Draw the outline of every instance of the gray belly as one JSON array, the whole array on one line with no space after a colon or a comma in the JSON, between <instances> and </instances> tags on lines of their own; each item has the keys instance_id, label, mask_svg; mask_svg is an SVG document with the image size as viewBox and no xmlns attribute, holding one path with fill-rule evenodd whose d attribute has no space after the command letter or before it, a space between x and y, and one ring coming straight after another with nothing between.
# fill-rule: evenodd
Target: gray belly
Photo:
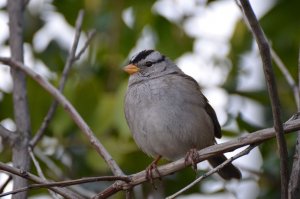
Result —
<instances>
[{"instance_id":1,"label":"gray belly","mask_svg":"<svg viewBox=\"0 0 300 199\"><path fill-rule=\"evenodd\" d=\"M165 158L171 160L175 160L184 156L192 148L200 149L214 144L213 124L210 118L202 106L199 104L187 103L190 101L171 99L169 100L161 99L155 102L142 102L137 99L136 103L127 103L127 110L126 117L133 135L135 141L140 148L147 154L153 157L160 155Z\"/></svg>"}]
</instances>

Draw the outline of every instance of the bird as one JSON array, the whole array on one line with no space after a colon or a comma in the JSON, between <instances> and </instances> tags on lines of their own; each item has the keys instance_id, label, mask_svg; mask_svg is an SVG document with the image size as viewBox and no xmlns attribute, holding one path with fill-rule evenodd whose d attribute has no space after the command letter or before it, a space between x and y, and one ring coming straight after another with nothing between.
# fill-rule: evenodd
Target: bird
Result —
<instances>
[{"instance_id":1,"label":"bird","mask_svg":"<svg viewBox=\"0 0 300 199\"><path fill-rule=\"evenodd\" d=\"M147 172L147 177L151 178L153 168L158 172L156 166L160 158L172 161L185 157L190 160L197 151L206 147L216 144L216 138L221 138L221 128L214 110L206 98L201 91L199 84L191 77L187 75L170 59L158 51L151 49L147 49L141 51L133 56L129 61L128 65L122 69L129 74L128 85L124 101L124 110L127 123L135 141L139 148L145 153L155 159L149 166ZM230 163L217 172L224 180L241 179L241 173L239 169ZM228 159L222 154L209 158L208 161L212 167L216 167Z\"/></svg>"}]
</instances>

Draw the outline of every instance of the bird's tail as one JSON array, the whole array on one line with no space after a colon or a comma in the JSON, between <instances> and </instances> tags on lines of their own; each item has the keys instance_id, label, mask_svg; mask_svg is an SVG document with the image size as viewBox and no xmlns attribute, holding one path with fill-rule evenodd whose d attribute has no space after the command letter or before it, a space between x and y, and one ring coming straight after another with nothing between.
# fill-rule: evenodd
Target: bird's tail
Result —
<instances>
[{"instance_id":1,"label":"bird's tail","mask_svg":"<svg viewBox=\"0 0 300 199\"><path fill-rule=\"evenodd\" d=\"M230 164L232 163L228 164L219 171L218 172L218 173L223 179L228 180L232 179L233 178L237 179L241 179L242 176L240 170L233 165L234 164ZM220 155L209 159L208 158L209 163L214 167L216 167L221 164L228 159L223 155Z\"/></svg>"}]
</instances>

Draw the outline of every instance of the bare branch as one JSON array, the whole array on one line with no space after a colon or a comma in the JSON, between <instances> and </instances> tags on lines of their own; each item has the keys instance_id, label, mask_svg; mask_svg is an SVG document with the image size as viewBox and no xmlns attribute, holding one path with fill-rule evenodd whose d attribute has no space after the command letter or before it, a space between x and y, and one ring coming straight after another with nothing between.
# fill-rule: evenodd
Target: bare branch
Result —
<instances>
[{"instance_id":1,"label":"bare branch","mask_svg":"<svg viewBox=\"0 0 300 199\"><path fill-rule=\"evenodd\" d=\"M271 56L273 60L276 64L280 70L287 81L287 82L292 89L293 91L294 97L297 107L300 107L300 92L296 83L286 66L280 58L276 52L271 46L270 48ZM251 31L251 29L250 25L247 20L247 19L244 14L243 18L246 23L246 24L250 31ZM236 4L243 13L243 9L237 0L235 0ZM299 76L300 78L300 73ZM300 84L300 80L299 83ZM300 85L299 86L300 89ZM298 110L299 112L299 109Z\"/></svg>"},{"instance_id":2,"label":"bare branch","mask_svg":"<svg viewBox=\"0 0 300 199\"><path fill-rule=\"evenodd\" d=\"M300 184L300 131L298 131L297 134L297 139L295 149L295 153L293 159L292 171L291 172L289 186L289 199L295 199L299 198L300 192L300 188L299 190ZM298 86L296 86L296 88L298 91L299 93L300 85L300 51L299 49L298 66ZM300 95L296 96L295 96L298 100L299 102L300 100ZM300 110L300 106L298 103L298 111Z\"/></svg>"},{"instance_id":3,"label":"bare branch","mask_svg":"<svg viewBox=\"0 0 300 199\"><path fill-rule=\"evenodd\" d=\"M298 89L300 89L300 50L299 48L298 61ZM299 97L300 99L300 96Z\"/></svg>"},{"instance_id":4,"label":"bare branch","mask_svg":"<svg viewBox=\"0 0 300 199\"><path fill-rule=\"evenodd\" d=\"M82 48L73 59L73 61L75 61L79 60L82 55L86 50L92 40L96 34L96 30L92 30L92 31L88 33L88 37L83 47Z\"/></svg>"},{"instance_id":5,"label":"bare branch","mask_svg":"<svg viewBox=\"0 0 300 199\"><path fill-rule=\"evenodd\" d=\"M4 190L9 183L12 179L12 175L9 175L8 177L0 188L0 194L3 193Z\"/></svg>"},{"instance_id":6,"label":"bare branch","mask_svg":"<svg viewBox=\"0 0 300 199\"><path fill-rule=\"evenodd\" d=\"M14 118L17 128L16 132L17 136L13 143L12 152L12 160L13 164L16 168L20 168L26 171L30 170L30 158L27 149L29 141L31 134L30 117L28 107L27 97L26 78L25 74L20 70L16 68L11 68L11 73L13 81L13 100ZM9 39L10 51L12 59L17 61L21 63L23 62L23 22L24 0L15 0L13 1L7 1L7 6L9 18ZM13 182L14 180L13 186L15 190L21 187L27 186L27 180L25 179L14 176ZM23 192L14 196L13 199L22 199L27 198L27 192Z\"/></svg>"},{"instance_id":7,"label":"bare branch","mask_svg":"<svg viewBox=\"0 0 300 199\"><path fill-rule=\"evenodd\" d=\"M255 145L251 145L244 150L232 157L228 159L224 162L198 178L191 183L187 186L177 192L166 198L167 199L172 199L178 196L184 192L191 188L202 180L219 171L227 165L233 161L243 156L248 154L252 149L256 147Z\"/></svg>"},{"instance_id":8,"label":"bare branch","mask_svg":"<svg viewBox=\"0 0 300 199\"><path fill-rule=\"evenodd\" d=\"M79 41L82 24L83 20L84 14L83 10L81 10L78 15L76 22L75 31L75 35L72 47L67 59L59 85L59 91L62 93L70 70L75 60L75 56ZM33 138L30 142L30 146L33 148L42 137L52 118L58 105L58 101L54 100L51 105L48 112L43 121L41 126Z\"/></svg>"},{"instance_id":9,"label":"bare branch","mask_svg":"<svg viewBox=\"0 0 300 199\"><path fill-rule=\"evenodd\" d=\"M36 183L42 184L47 183L51 183L48 181L46 181L37 176L34 175L21 169L18 169L14 167L9 166L1 162L0 163L0 170L2 170L11 174L13 174L21 177L22 178L30 180ZM65 198L70 199L84 199L84 198L77 194L65 188L60 188L50 187L48 188L59 194Z\"/></svg>"},{"instance_id":10,"label":"bare branch","mask_svg":"<svg viewBox=\"0 0 300 199\"><path fill-rule=\"evenodd\" d=\"M233 140L219 144L208 147L199 151L198 153L200 158L194 162L199 162L210 158L219 154L229 152L247 145L260 144L260 143L276 136L274 128L267 128L245 135ZM126 190L131 188L148 180L146 177L146 172L145 170L138 173L134 174L130 176L132 180L128 183L117 182L112 185L103 191L99 193L92 198L96 199L101 198L106 198L112 195L121 190ZM158 169L160 176L156 173L157 172L153 173L153 178L158 178L161 176L169 175L178 171L186 167L191 165L191 162L188 162L183 158L165 165L159 166ZM284 124L284 132L287 133L295 131L300 129L300 121L298 113L297 115L293 116L289 121Z\"/></svg>"},{"instance_id":11,"label":"bare branch","mask_svg":"<svg viewBox=\"0 0 300 199\"><path fill-rule=\"evenodd\" d=\"M274 75L273 73L272 64L269 45L256 17L248 0L240 0L240 4L242 8L246 18L251 28L251 30L258 45L263 63L263 67L267 84L267 86L271 103L273 118L274 126L276 133L277 144L279 149L280 159L281 186L281 198L288 198L288 184L289 180L288 165L287 166L288 160L288 155L287 151L286 142L283 133L283 129L281 119L281 113L278 93L277 92L277 88Z\"/></svg>"},{"instance_id":12,"label":"bare branch","mask_svg":"<svg viewBox=\"0 0 300 199\"><path fill-rule=\"evenodd\" d=\"M100 142L94 134L90 128L85 122L73 106L58 90L45 79L41 76L28 67L27 67L23 64L19 62L16 62L8 58L6 58L0 57L1 62L10 66L15 67L22 70L23 71L34 80L37 82L57 100L62 106L66 111L81 130L88 139L97 152L101 155L108 165L112 171L116 176L120 176L124 175L122 171L108 152L105 148Z\"/></svg>"},{"instance_id":13,"label":"bare branch","mask_svg":"<svg viewBox=\"0 0 300 199\"><path fill-rule=\"evenodd\" d=\"M102 181L114 181L119 180L123 181L128 182L130 181L129 177L123 176L107 176L95 177L91 177L73 180L69 180L58 182L49 182L45 177L38 162L34 156L33 152L31 150L30 153L32 159L41 178L42 179L46 182L48 182L49 183L37 184L29 185L29 186L1 194L0 193L0 197L3 197L8 195L15 194L21 192L27 191L31 189L45 188L56 187L63 187L86 183ZM55 199L56 197L52 194L54 193L50 193ZM10 172L11 170L7 171Z\"/></svg>"},{"instance_id":14,"label":"bare branch","mask_svg":"<svg viewBox=\"0 0 300 199\"><path fill-rule=\"evenodd\" d=\"M300 146L300 137L299 132L298 130L297 140L295 148L295 153L293 159L292 171L291 172L289 186L289 198L291 199L295 199L299 198L300 190L299 188L300 184Z\"/></svg>"},{"instance_id":15,"label":"bare branch","mask_svg":"<svg viewBox=\"0 0 300 199\"><path fill-rule=\"evenodd\" d=\"M44 180L47 180L46 177L45 177L43 172L38 161L37 161L31 148L29 148L29 153L32 160L37 171L39 176ZM49 192L51 196L55 199L57 199L57 198L54 192L48 189ZM18 192L14 192L17 193L21 191L13 190ZM25 189L24 191L26 191Z\"/></svg>"},{"instance_id":16,"label":"bare branch","mask_svg":"<svg viewBox=\"0 0 300 199\"><path fill-rule=\"evenodd\" d=\"M293 163L291 171L289 183L288 188L289 199L296 199L299 197L300 193L300 188L299 190L300 184L300 133L298 130L297 137L295 148L295 152L293 158ZM274 50L271 47L271 54L274 61L280 70L287 81L293 92L294 97L295 101L298 111L300 111L300 95L299 88L300 88L296 82L293 78L288 69ZM299 72L300 72L300 50L299 52L299 58L298 62ZM299 75L300 78L300 73Z\"/></svg>"},{"instance_id":17,"label":"bare branch","mask_svg":"<svg viewBox=\"0 0 300 199\"><path fill-rule=\"evenodd\" d=\"M73 45L69 54L66 64L65 64L62 76L62 78L59 85L59 90L62 91L65 85L69 71L74 62L74 58L76 55L76 51L78 46L80 35L83 19L84 15L84 12L85 11L81 10L78 15L76 22L76 28L75 36L74 40Z\"/></svg>"},{"instance_id":18,"label":"bare branch","mask_svg":"<svg viewBox=\"0 0 300 199\"><path fill-rule=\"evenodd\" d=\"M300 182L300 134L298 130L297 140L295 148L294 160L290 177L289 186L288 190L289 198L293 199L298 197L300 193L300 188L299 190ZM288 70L288 69L284 64L273 48L270 48L272 58L278 67L280 69L292 90L294 95L294 97L298 111L300 111L300 90L299 92L300 86L300 52L299 50L298 71L298 77L299 81L297 86L295 81ZM242 12L242 8L236 0L236 2L238 6L241 10ZM246 23L247 27L251 30L250 24ZM245 22L246 21L247 23L247 20L244 15Z\"/></svg>"},{"instance_id":19,"label":"bare branch","mask_svg":"<svg viewBox=\"0 0 300 199\"><path fill-rule=\"evenodd\" d=\"M52 159L48 157L48 156L43 153L39 147L35 147L34 149L34 153L44 164L45 165L49 168L50 171L54 173L55 176L61 179L63 179L63 173L62 169L57 166L52 160Z\"/></svg>"},{"instance_id":20,"label":"bare branch","mask_svg":"<svg viewBox=\"0 0 300 199\"><path fill-rule=\"evenodd\" d=\"M271 48L271 55L274 61L283 74L289 85L293 91L294 97L298 110L299 112L300 102L300 94L299 89L297 84L294 80L287 68L275 51Z\"/></svg>"},{"instance_id":21,"label":"bare branch","mask_svg":"<svg viewBox=\"0 0 300 199\"><path fill-rule=\"evenodd\" d=\"M32 160L39 175L42 179L46 180L46 179L40 166L40 165L36 159L31 149L29 152Z\"/></svg>"},{"instance_id":22,"label":"bare branch","mask_svg":"<svg viewBox=\"0 0 300 199\"><path fill-rule=\"evenodd\" d=\"M128 182L131 180L128 177L124 176L101 176L99 177L91 177L73 180L62 181L58 182L52 182L41 184L33 184L23 188L16 190L0 194L0 198L1 197L17 193L34 189L43 188L59 187L63 187L75 185L80 184L95 182L104 181L114 181L118 180Z\"/></svg>"},{"instance_id":23,"label":"bare branch","mask_svg":"<svg viewBox=\"0 0 300 199\"><path fill-rule=\"evenodd\" d=\"M55 176L57 180L58 179L63 179L67 180L62 169L58 167L54 161L42 152L40 148L37 145L34 149L34 153L39 160L43 162L44 166L45 164L51 172L54 173L54 176L52 174L51 177L53 178ZM83 196L89 198L94 195L94 192L78 185L75 185L69 188L72 190L76 192L81 194Z\"/></svg>"}]
</instances>

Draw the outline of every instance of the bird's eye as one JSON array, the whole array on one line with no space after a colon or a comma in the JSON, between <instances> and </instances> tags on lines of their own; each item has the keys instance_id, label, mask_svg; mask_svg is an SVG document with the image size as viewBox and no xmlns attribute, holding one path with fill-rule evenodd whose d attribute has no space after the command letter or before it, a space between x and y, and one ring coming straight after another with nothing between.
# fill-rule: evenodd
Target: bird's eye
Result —
<instances>
[{"instance_id":1,"label":"bird's eye","mask_svg":"<svg viewBox=\"0 0 300 199\"><path fill-rule=\"evenodd\" d=\"M151 61L147 61L145 64L145 66L149 67L152 66L153 63Z\"/></svg>"}]
</instances>

